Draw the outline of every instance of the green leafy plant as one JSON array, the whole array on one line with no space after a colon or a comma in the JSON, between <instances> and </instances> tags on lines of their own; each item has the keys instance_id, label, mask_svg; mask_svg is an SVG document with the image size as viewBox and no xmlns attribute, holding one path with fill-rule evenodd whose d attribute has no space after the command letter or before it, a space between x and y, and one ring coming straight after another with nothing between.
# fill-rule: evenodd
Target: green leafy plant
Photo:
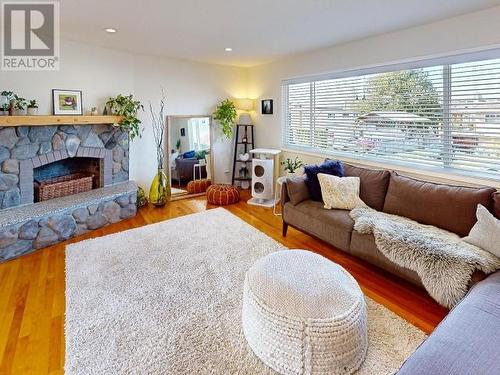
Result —
<instances>
[{"instance_id":1,"label":"green leafy plant","mask_svg":"<svg viewBox=\"0 0 500 375\"><path fill-rule=\"evenodd\" d=\"M214 119L218 121L221 125L223 134L229 139L231 139L233 135L233 128L237 113L234 103L230 99L225 99L217 106L215 112L213 113Z\"/></svg>"},{"instance_id":2,"label":"green leafy plant","mask_svg":"<svg viewBox=\"0 0 500 375\"><path fill-rule=\"evenodd\" d=\"M0 91L0 96L4 98L0 100L2 103L0 107L1 111L5 112L9 112L11 110L13 103L15 95L12 91Z\"/></svg>"},{"instance_id":3,"label":"green leafy plant","mask_svg":"<svg viewBox=\"0 0 500 375\"><path fill-rule=\"evenodd\" d=\"M36 100L34 99L32 100L30 100L28 106L28 108L38 108L38 104Z\"/></svg>"},{"instance_id":4,"label":"green leafy plant","mask_svg":"<svg viewBox=\"0 0 500 375\"><path fill-rule=\"evenodd\" d=\"M179 138L176 143L175 148L179 153L181 149L181 141Z\"/></svg>"},{"instance_id":5,"label":"green leafy plant","mask_svg":"<svg viewBox=\"0 0 500 375\"><path fill-rule=\"evenodd\" d=\"M14 106L13 104L14 109L19 110L23 110L27 108L28 104L28 103L25 98L20 97L15 94L14 95Z\"/></svg>"},{"instance_id":6,"label":"green leafy plant","mask_svg":"<svg viewBox=\"0 0 500 375\"><path fill-rule=\"evenodd\" d=\"M112 113L118 116L122 116L122 121L120 122L120 126L123 130L128 132L132 141L136 137L140 137L142 130L140 126L141 122L138 118L137 114L139 110L144 110L144 108L140 101L134 100L133 95L123 96L121 94L114 98L109 98L106 104L110 109Z\"/></svg>"},{"instance_id":7,"label":"green leafy plant","mask_svg":"<svg viewBox=\"0 0 500 375\"><path fill-rule=\"evenodd\" d=\"M284 166L284 170L289 173L295 173L295 171L304 165L302 161L297 157L293 160L289 158L281 162L281 165Z\"/></svg>"},{"instance_id":8,"label":"green leafy plant","mask_svg":"<svg viewBox=\"0 0 500 375\"><path fill-rule=\"evenodd\" d=\"M206 150L202 150L200 151L196 151L195 154L195 158L199 160L201 159L205 159L205 158L208 153L208 151Z\"/></svg>"},{"instance_id":9,"label":"green leafy plant","mask_svg":"<svg viewBox=\"0 0 500 375\"><path fill-rule=\"evenodd\" d=\"M13 99L14 99L15 95L12 91L2 91L1 93L0 91L0 96L2 96L6 97L9 101Z\"/></svg>"}]
</instances>

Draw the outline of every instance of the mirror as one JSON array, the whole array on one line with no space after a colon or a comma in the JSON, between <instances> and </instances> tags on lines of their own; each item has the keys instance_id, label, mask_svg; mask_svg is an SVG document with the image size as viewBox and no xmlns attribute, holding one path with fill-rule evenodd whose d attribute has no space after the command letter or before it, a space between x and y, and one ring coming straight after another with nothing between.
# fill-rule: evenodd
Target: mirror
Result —
<instances>
[{"instance_id":1,"label":"mirror","mask_svg":"<svg viewBox=\"0 0 500 375\"><path fill-rule=\"evenodd\" d=\"M168 146L169 162L171 181L172 199L179 199L203 194L205 193L191 194L187 191L187 186L190 181L201 179L208 179L212 180L213 173L212 132L212 125L211 116L207 115L199 116L169 116L168 121L169 139L170 143Z\"/></svg>"}]
</instances>

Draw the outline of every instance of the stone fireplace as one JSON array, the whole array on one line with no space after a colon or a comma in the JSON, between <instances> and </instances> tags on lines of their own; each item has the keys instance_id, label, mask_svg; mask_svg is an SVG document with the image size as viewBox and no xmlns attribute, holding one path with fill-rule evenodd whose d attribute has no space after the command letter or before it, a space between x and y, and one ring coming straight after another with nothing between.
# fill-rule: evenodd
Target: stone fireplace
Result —
<instances>
[{"instance_id":1,"label":"stone fireplace","mask_svg":"<svg viewBox=\"0 0 500 375\"><path fill-rule=\"evenodd\" d=\"M112 184L128 180L128 134L111 125L81 125L77 126L62 125L56 126L8 127L0 130L0 163L2 163L2 172L0 172L0 208L4 209L20 205L34 203L34 185L35 173L53 164L52 173L63 175L65 170L70 173L70 168L77 169L85 169L84 163L90 158L99 160L99 187L108 186Z\"/></svg>"},{"instance_id":2,"label":"stone fireplace","mask_svg":"<svg viewBox=\"0 0 500 375\"><path fill-rule=\"evenodd\" d=\"M81 125L16 126L0 128L0 261L10 259L53 244L135 215L136 209L137 186L129 180L129 134L110 124ZM42 183L76 175L93 176L86 179L88 190L71 195L40 201L35 193Z\"/></svg>"}]
</instances>

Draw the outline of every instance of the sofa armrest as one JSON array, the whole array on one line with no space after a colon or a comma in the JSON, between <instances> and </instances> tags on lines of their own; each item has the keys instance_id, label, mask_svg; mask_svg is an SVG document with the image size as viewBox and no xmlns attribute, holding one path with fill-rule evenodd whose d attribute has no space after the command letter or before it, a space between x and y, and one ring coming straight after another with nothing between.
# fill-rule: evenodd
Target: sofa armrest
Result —
<instances>
[{"instance_id":1,"label":"sofa armrest","mask_svg":"<svg viewBox=\"0 0 500 375\"><path fill-rule=\"evenodd\" d=\"M500 272L496 272L474 286L460 303L456 305L435 330L407 360L397 374L402 375L451 375L500 374L500 359L498 355L498 349L500 345L500 303L498 297L500 293Z\"/></svg>"},{"instance_id":2,"label":"sofa armrest","mask_svg":"<svg viewBox=\"0 0 500 375\"><path fill-rule=\"evenodd\" d=\"M281 188L281 196L280 200L281 212L283 212L284 206L290 199L288 193L287 185L288 179L287 179L282 183Z\"/></svg>"}]
</instances>

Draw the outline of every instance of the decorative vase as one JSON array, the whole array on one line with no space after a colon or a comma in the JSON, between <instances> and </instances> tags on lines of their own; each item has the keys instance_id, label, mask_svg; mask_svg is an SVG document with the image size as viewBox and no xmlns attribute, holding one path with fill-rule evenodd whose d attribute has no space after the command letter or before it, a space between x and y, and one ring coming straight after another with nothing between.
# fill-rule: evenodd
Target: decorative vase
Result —
<instances>
[{"instance_id":1,"label":"decorative vase","mask_svg":"<svg viewBox=\"0 0 500 375\"><path fill-rule=\"evenodd\" d=\"M32 116L34 116L38 114L38 108L36 107L28 107L27 110L27 115Z\"/></svg>"},{"instance_id":2,"label":"decorative vase","mask_svg":"<svg viewBox=\"0 0 500 375\"><path fill-rule=\"evenodd\" d=\"M158 169L158 171L152 182L149 193L149 200L153 205L158 206L162 206L166 204L170 200L171 194L170 184L167 176L162 169Z\"/></svg>"},{"instance_id":3,"label":"decorative vase","mask_svg":"<svg viewBox=\"0 0 500 375\"><path fill-rule=\"evenodd\" d=\"M245 153L243 154L239 154L239 159L242 161L248 161L250 159L250 155L249 153Z\"/></svg>"},{"instance_id":4,"label":"decorative vase","mask_svg":"<svg viewBox=\"0 0 500 375\"><path fill-rule=\"evenodd\" d=\"M13 112L13 116L25 116L27 114L27 110L25 109L14 109Z\"/></svg>"}]
</instances>

